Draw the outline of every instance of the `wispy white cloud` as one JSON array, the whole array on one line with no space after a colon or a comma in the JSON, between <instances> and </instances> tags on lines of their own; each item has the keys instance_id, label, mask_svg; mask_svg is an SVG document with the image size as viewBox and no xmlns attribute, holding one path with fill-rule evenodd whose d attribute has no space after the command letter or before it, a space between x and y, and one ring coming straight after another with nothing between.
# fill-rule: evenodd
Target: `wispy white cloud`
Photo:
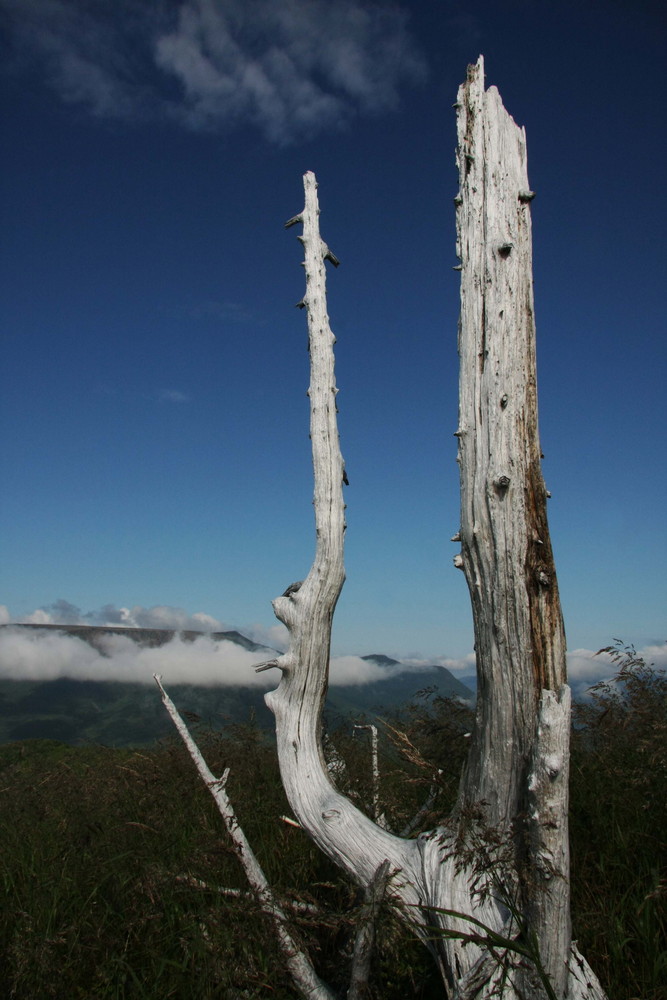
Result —
<instances>
[{"instance_id":1,"label":"wispy white cloud","mask_svg":"<svg viewBox=\"0 0 667 1000\"><path fill-rule=\"evenodd\" d=\"M405 14L397 7L384 7L355 0L285 0L279 4L268 0L233 0L222 5L211 0L189 0L180 7L177 27L157 39L155 50L157 64L180 82L184 101L175 109L184 122L195 128L214 128L241 120L255 124L269 139L281 143L298 135L343 123L352 114L385 111L397 105L400 86L423 76L424 64L408 34Z\"/></svg>"},{"instance_id":2,"label":"wispy white cloud","mask_svg":"<svg viewBox=\"0 0 667 1000\"><path fill-rule=\"evenodd\" d=\"M462 657L454 658L442 656L434 658L426 659L419 657L411 657L403 658L402 662L409 665L415 669L425 669L426 667L434 665L443 667L449 670L456 676L462 674L469 675L475 673L476 665L476 657L474 652L471 652Z\"/></svg>"},{"instance_id":3,"label":"wispy white cloud","mask_svg":"<svg viewBox=\"0 0 667 1000\"><path fill-rule=\"evenodd\" d=\"M197 631L206 633L228 631L238 631L258 645L281 651L287 647L288 633L284 625L278 622L268 626L258 623L237 626L226 623L203 611L190 612L182 608L168 605L158 605L147 607L141 605L119 606L110 603L93 610L86 611L62 598L19 617L13 616L5 605L0 605L0 625L9 623L39 625L77 625L160 629L180 631Z\"/></svg>"},{"instance_id":4,"label":"wispy white cloud","mask_svg":"<svg viewBox=\"0 0 667 1000\"><path fill-rule=\"evenodd\" d=\"M190 401L190 396L186 393L180 390L172 389L164 389L159 391L159 400L165 402L180 404L186 403Z\"/></svg>"},{"instance_id":5,"label":"wispy white cloud","mask_svg":"<svg viewBox=\"0 0 667 1000\"><path fill-rule=\"evenodd\" d=\"M256 673L253 668L270 654L263 651L248 651L232 642L204 634L193 641L184 640L178 632L170 641L158 647L141 647L128 635L112 633L96 637L95 648L82 638L54 630L24 629L10 626L0 630L0 679L52 681L60 677L113 682L153 683L153 673L161 673L166 683L269 688L277 686L280 676L277 670ZM178 609L163 607L126 609L108 607L97 614L106 624L150 628L208 628L221 624L203 614L187 615ZM365 684L385 680L414 669L407 665L397 664L389 669L356 656L333 657L330 666L330 686ZM63 607L68 602L57 602L61 607L60 622L52 622L53 612L41 609L29 616L30 624L91 624L92 614L75 616L75 606ZM271 629L263 630L265 639L256 633L253 640L276 649Z\"/></svg>"},{"instance_id":6,"label":"wispy white cloud","mask_svg":"<svg viewBox=\"0 0 667 1000\"><path fill-rule=\"evenodd\" d=\"M588 697L592 686L602 681L612 679L618 672L619 667L608 654L582 648L568 651L567 658L568 682L572 690L573 698L580 700ZM637 650L637 655L644 660L646 664L651 665L658 670L667 671L667 644L649 644Z\"/></svg>"},{"instance_id":7,"label":"wispy white cloud","mask_svg":"<svg viewBox=\"0 0 667 1000\"><path fill-rule=\"evenodd\" d=\"M49 83L65 101L83 104L96 116L121 118L168 117L191 129L226 130L240 124L255 125L271 142L286 143L298 137L345 124L354 115L384 112L397 107L402 88L422 80L426 64L409 32L406 8L362 0L183 0L175 6L155 4L146 0L115 0L113 5L97 0L0 0L0 7L10 18L19 63L38 59Z\"/></svg>"},{"instance_id":8,"label":"wispy white cloud","mask_svg":"<svg viewBox=\"0 0 667 1000\"><path fill-rule=\"evenodd\" d=\"M233 643L215 640L209 633L236 630L203 611L191 613L182 608L167 605L126 607L107 604L95 610L85 611L65 599L59 599L22 617L19 622L35 625L78 625L175 630L177 634L172 640L155 649L141 648L129 636L109 634L101 639L102 653L81 639L53 630L25 630L8 628L0 630L0 678L52 680L62 675L73 678L150 683L154 672L160 672L168 682L273 687L280 681L277 670L257 674L249 668L266 658L262 651L248 652ZM329 682L332 686L365 684L384 680L433 665L433 661L400 662L387 666L353 655L332 657ZM268 626L255 624L237 627L239 632L267 650L285 650L289 634L281 623ZM178 633L184 631L208 632L193 642L183 641ZM0 624L14 621L7 608L0 606Z\"/></svg>"},{"instance_id":9,"label":"wispy white cloud","mask_svg":"<svg viewBox=\"0 0 667 1000\"><path fill-rule=\"evenodd\" d=\"M237 630L242 634L256 643L263 646L280 651L284 651L287 647L289 639L287 628L281 623L277 622L269 627L259 623L239 626Z\"/></svg>"},{"instance_id":10,"label":"wispy white cloud","mask_svg":"<svg viewBox=\"0 0 667 1000\"><path fill-rule=\"evenodd\" d=\"M36 64L48 83L66 102L84 104L94 116L118 118L143 117L156 103L147 72L151 60L150 35L157 27L160 7L143 0L114 0L114 6L95 0L0 0L0 9L8 19L14 43L11 68L21 70Z\"/></svg>"},{"instance_id":11,"label":"wispy white cloud","mask_svg":"<svg viewBox=\"0 0 667 1000\"><path fill-rule=\"evenodd\" d=\"M148 608L140 605L129 607L117 607L113 604L107 604L96 610L86 611L64 599L59 599L51 604L39 608L17 620L8 615L6 621L16 621L29 624L47 624L113 626L200 631L205 632L229 630L230 627L205 612L196 612L192 614L179 607L159 605Z\"/></svg>"},{"instance_id":12,"label":"wispy white cloud","mask_svg":"<svg viewBox=\"0 0 667 1000\"><path fill-rule=\"evenodd\" d=\"M235 325L251 323L256 324L262 324L266 321L250 306L246 303L208 300L193 307L191 313L194 318L213 318L225 324L231 323Z\"/></svg>"}]
</instances>

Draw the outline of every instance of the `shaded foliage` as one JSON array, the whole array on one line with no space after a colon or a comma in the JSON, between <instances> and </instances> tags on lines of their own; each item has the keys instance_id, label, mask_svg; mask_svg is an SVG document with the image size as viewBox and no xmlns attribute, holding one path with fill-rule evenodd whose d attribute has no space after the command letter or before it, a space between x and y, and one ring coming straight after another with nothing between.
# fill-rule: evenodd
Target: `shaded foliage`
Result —
<instances>
[{"instance_id":1,"label":"shaded foliage","mask_svg":"<svg viewBox=\"0 0 667 1000\"><path fill-rule=\"evenodd\" d=\"M58 1000L174 997L201 1000L294 996L268 922L250 896L212 800L176 738L139 751L91 746L74 748L50 741L32 741L0 747L0 884L1 888L0 953L4 994L21 1000L43 997ZM575 937L613 1000L666 1000L664 831L667 827L667 680L628 650L616 649L618 678L595 687L590 702L576 707L572 751L571 826L573 857L572 899ZM305 833L279 818L288 814L272 742L256 725L231 726L222 734L205 729L193 716L197 739L215 774L230 766L229 792L239 818L273 886L287 905L302 903L294 922L323 978L344 990L361 896L313 845ZM455 799L472 720L469 707L426 693L380 734L380 810L388 827L399 833L419 814L413 834L438 824ZM428 956L386 906L380 920L372 994L375 998L440 997L443 989ZM327 752L335 782L367 809L373 800L369 734L348 725L330 734Z\"/></svg>"},{"instance_id":2,"label":"shaded foliage","mask_svg":"<svg viewBox=\"0 0 667 1000\"><path fill-rule=\"evenodd\" d=\"M667 995L667 767L667 675L651 668L634 650L619 643L600 651L611 656L618 671L614 679L594 686L590 701L575 706L571 766L572 899L574 934L613 999L663 1000Z\"/></svg>"},{"instance_id":3,"label":"shaded foliage","mask_svg":"<svg viewBox=\"0 0 667 1000\"><path fill-rule=\"evenodd\" d=\"M293 996L270 923L253 901L210 795L197 778L185 749L175 739L150 750L134 751L98 747L75 748L44 740L0 747L1 851L0 953L4 995L25 1000L41 997L62 1000L142 997L217 998ZM319 913L296 911L295 922L322 973L335 986L344 986L360 896L301 831L279 819L288 812L272 744L260 730L251 725L228 728L225 737L205 731L196 735L214 772L231 767L229 790L240 821L279 897L317 906ZM376 959L387 997L403 996L406 989L421 997L432 971L418 944L407 941L389 912L383 918L382 944ZM394 960L400 936L401 957L397 969ZM220 887L240 891L237 896L220 893Z\"/></svg>"}]
</instances>

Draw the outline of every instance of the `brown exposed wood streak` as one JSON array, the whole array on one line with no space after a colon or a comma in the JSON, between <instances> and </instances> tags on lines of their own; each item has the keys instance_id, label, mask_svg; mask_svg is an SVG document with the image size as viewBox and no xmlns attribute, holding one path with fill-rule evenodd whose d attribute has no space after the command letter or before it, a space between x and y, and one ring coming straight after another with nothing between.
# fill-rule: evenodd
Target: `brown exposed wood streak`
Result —
<instances>
[{"instance_id":1,"label":"brown exposed wood streak","mask_svg":"<svg viewBox=\"0 0 667 1000\"><path fill-rule=\"evenodd\" d=\"M532 661L537 697L542 689L558 690L566 679L553 655L553 642L557 632L563 628L562 617L555 565L549 532L546 511L546 493L538 458L528 465L526 491L526 515L528 527L528 540L525 563L525 574L530 614Z\"/></svg>"},{"instance_id":2,"label":"brown exposed wood streak","mask_svg":"<svg viewBox=\"0 0 667 1000\"><path fill-rule=\"evenodd\" d=\"M484 294L482 294L481 315L481 335L480 350L478 355L479 361L479 368L480 374L484 374L487 353L486 340L486 298Z\"/></svg>"}]
</instances>

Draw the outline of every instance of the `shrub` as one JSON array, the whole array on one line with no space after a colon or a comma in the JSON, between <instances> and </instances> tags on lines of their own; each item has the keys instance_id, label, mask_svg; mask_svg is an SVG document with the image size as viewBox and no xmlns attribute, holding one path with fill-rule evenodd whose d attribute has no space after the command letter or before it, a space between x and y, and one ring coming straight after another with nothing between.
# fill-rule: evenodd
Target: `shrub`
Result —
<instances>
[{"instance_id":1,"label":"shrub","mask_svg":"<svg viewBox=\"0 0 667 1000\"><path fill-rule=\"evenodd\" d=\"M574 933L613 1000L663 1000L667 995L667 861L665 841L667 826L667 676L646 663L634 650L619 643L600 651L612 656L618 673L612 680L599 683L592 689L590 702L575 705L571 766L572 898Z\"/></svg>"}]
</instances>

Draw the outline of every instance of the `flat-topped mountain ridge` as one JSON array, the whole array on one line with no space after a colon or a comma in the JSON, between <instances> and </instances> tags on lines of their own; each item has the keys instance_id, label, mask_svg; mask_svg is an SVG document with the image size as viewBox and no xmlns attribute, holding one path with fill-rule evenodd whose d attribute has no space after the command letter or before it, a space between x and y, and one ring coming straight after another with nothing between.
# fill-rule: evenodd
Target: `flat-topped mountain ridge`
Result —
<instances>
[{"instance_id":1,"label":"flat-topped mountain ridge","mask_svg":"<svg viewBox=\"0 0 667 1000\"><path fill-rule=\"evenodd\" d=\"M153 628L137 626L111 625L61 624L47 623L15 623L0 625L0 629L7 628L19 628L23 630L50 631L61 633L82 639L99 649L100 639L110 635L119 635L130 639L140 645L150 647L158 647L167 643L177 636L186 641L193 641L202 637L207 637L215 641L230 641L250 651L266 649L267 647L254 642L236 630L212 632L203 632L198 630Z\"/></svg>"},{"instance_id":2,"label":"flat-topped mountain ridge","mask_svg":"<svg viewBox=\"0 0 667 1000\"><path fill-rule=\"evenodd\" d=\"M7 679L7 671L0 675L0 743L35 738L50 738L73 744L89 742L118 746L148 744L173 733L173 726L152 683L96 675L94 668L83 680L68 675L65 666L57 677L33 676L29 679ZM413 668L379 652L359 658L380 668L381 676L363 683L332 684L329 688L324 717L329 726L345 721L371 720L398 713L426 690L437 696L473 701L475 695L445 668L437 665ZM235 630L210 633L188 630L96 625L27 623L0 626L0 659L2 655L2 637L9 629L20 635L30 635L34 658L41 636L45 637L44 657L50 656L50 645L57 633L87 643L104 658L100 665L111 657L109 638L121 635L145 649L165 647L174 639L193 643L201 638L229 642L250 653L257 653L257 662L277 652L257 643ZM179 709L217 730L253 719L258 725L270 732L275 722L264 702L265 689L278 683L278 672L265 674L266 686L237 683L169 683L169 692Z\"/></svg>"}]
</instances>

